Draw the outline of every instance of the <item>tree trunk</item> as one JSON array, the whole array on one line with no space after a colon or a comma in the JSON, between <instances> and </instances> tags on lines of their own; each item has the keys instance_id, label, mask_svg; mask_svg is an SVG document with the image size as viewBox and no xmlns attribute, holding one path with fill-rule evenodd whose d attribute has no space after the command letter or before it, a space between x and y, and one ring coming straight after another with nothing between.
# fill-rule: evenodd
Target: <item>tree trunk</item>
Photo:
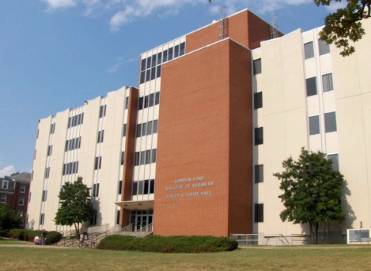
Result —
<instances>
[{"instance_id":1,"label":"tree trunk","mask_svg":"<svg viewBox=\"0 0 371 271\"><path fill-rule=\"evenodd\" d=\"M309 232L310 236L310 242L313 243L313 234L314 236L313 231L313 224L311 223L309 223L309 227L310 233Z\"/></svg>"},{"instance_id":2,"label":"tree trunk","mask_svg":"<svg viewBox=\"0 0 371 271\"><path fill-rule=\"evenodd\" d=\"M315 243L318 244L319 238L318 240L319 228L319 224L317 221L315 224Z\"/></svg>"},{"instance_id":3,"label":"tree trunk","mask_svg":"<svg viewBox=\"0 0 371 271\"><path fill-rule=\"evenodd\" d=\"M75 230L77 238L80 238L79 226L78 223L74 223Z\"/></svg>"}]
</instances>

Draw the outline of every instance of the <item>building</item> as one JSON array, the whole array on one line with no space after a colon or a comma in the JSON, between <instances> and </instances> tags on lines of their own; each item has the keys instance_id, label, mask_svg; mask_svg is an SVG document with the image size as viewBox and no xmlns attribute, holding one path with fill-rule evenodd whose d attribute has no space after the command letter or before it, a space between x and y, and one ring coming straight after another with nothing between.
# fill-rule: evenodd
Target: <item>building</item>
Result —
<instances>
[{"instance_id":1,"label":"building","mask_svg":"<svg viewBox=\"0 0 371 271\"><path fill-rule=\"evenodd\" d=\"M30 184L31 178L31 174L27 173L16 173L10 176L5 176L4 178L0 178L0 204L6 204L11 208L17 211L22 218L23 227L25 226L27 211L29 191Z\"/></svg>"},{"instance_id":2,"label":"building","mask_svg":"<svg viewBox=\"0 0 371 271\"><path fill-rule=\"evenodd\" d=\"M279 183L272 173L282 171L281 162L290 156L297 157L302 147L325 152L346 177L349 192L346 197L347 219L343 227L371 227L370 177L371 163L371 80L368 74L370 69L371 20L364 20L367 35L356 45L356 53L346 58L340 56L338 49L319 40L319 28L304 32L299 29L284 35L246 9L140 54L139 87L125 87L89 101L79 108L69 109L39 121L31 191L29 218L35 221L34 228L59 229L53 221L58 205L58 193L64 182L76 180L79 175L91 189L97 214L92 225L121 225L125 230L150 231L162 235L208 235L225 236L235 233L303 234L306 228L281 221L279 215L283 207L279 197Z\"/></svg>"}]
</instances>

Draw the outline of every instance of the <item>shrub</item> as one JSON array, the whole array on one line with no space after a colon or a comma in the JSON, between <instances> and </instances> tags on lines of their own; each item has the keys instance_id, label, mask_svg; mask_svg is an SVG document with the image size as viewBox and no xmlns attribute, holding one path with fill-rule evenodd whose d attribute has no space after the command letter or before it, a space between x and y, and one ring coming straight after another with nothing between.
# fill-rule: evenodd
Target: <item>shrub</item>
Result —
<instances>
[{"instance_id":1,"label":"shrub","mask_svg":"<svg viewBox=\"0 0 371 271\"><path fill-rule=\"evenodd\" d=\"M49 231L51 232L47 232L45 242L46 245L49 245L54 244L58 242L62 239L62 234L58 232L54 231Z\"/></svg>"},{"instance_id":2,"label":"shrub","mask_svg":"<svg viewBox=\"0 0 371 271\"><path fill-rule=\"evenodd\" d=\"M236 249L238 245L237 242L228 238L220 237L214 237L204 236L200 237L196 236L188 237L179 236L175 237L149 236L142 238L138 238L129 236L115 235L104 238L98 245L97 249L126 250L130 250L152 252L175 253L192 253L211 252L230 251Z\"/></svg>"},{"instance_id":3,"label":"shrub","mask_svg":"<svg viewBox=\"0 0 371 271\"><path fill-rule=\"evenodd\" d=\"M45 236L47 232L45 231L38 230L22 229L13 229L8 232L8 236L13 239L23 240L24 241L28 241L32 242L33 241L35 236Z\"/></svg>"}]
</instances>

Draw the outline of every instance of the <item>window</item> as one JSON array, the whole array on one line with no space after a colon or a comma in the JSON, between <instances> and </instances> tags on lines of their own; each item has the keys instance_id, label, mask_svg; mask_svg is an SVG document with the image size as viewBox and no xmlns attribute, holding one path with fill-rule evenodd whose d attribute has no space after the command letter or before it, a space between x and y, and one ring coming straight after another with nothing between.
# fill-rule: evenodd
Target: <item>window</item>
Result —
<instances>
[{"instance_id":1,"label":"window","mask_svg":"<svg viewBox=\"0 0 371 271\"><path fill-rule=\"evenodd\" d=\"M49 178L50 174L50 167L47 167L45 170L44 176L46 179Z\"/></svg>"},{"instance_id":2,"label":"window","mask_svg":"<svg viewBox=\"0 0 371 271\"><path fill-rule=\"evenodd\" d=\"M153 67L151 69L151 80L154 80L156 77L156 69L157 68Z\"/></svg>"},{"instance_id":3,"label":"window","mask_svg":"<svg viewBox=\"0 0 371 271\"><path fill-rule=\"evenodd\" d=\"M151 150L147 150L146 152L145 150L145 164L150 164L151 162Z\"/></svg>"},{"instance_id":4,"label":"window","mask_svg":"<svg viewBox=\"0 0 371 271\"><path fill-rule=\"evenodd\" d=\"M154 104L154 94L153 93L148 96L149 97L148 100L148 107L152 107Z\"/></svg>"},{"instance_id":5,"label":"window","mask_svg":"<svg viewBox=\"0 0 371 271\"><path fill-rule=\"evenodd\" d=\"M100 130L102 131L98 131L97 142L98 143L102 143L104 140L104 130Z\"/></svg>"},{"instance_id":6,"label":"window","mask_svg":"<svg viewBox=\"0 0 371 271\"><path fill-rule=\"evenodd\" d=\"M99 195L99 183L95 183L97 184L93 184L93 188L92 195L94 197L98 197Z\"/></svg>"},{"instance_id":7,"label":"window","mask_svg":"<svg viewBox=\"0 0 371 271\"><path fill-rule=\"evenodd\" d=\"M139 165L139 160L140 152L135 152L134 163L135 166Z\"/></svg>"},{"instance_id":8,"label":"window","mask_svg":"<svg viewBox=\"0 0 371 271\"><path fill-rule=\"evenodd\" d=\"M333 132L337 131L336 118L336 114L335 112L331 112L329 113L325 113L324 117L325 119L325 129L326 133Z\"/></svg>"},{"instance_id":9,"label":"window","mask_svg":"<svg viewBox=\"0 0 371 271\"><path fill-rule=\"evenodd\" d=\"M263 127L258 127L260 128L255 128L254 133L255 145L259 145L263 144Z\"/></svg>"},{"instance_id":10,"label":"window","mask_svg":"<svg viewBox=\"0 0 371 271\"><path fill-rule=\"evenodd\" d=\"M156 78L160 77L161 75L161 66L157 66Z\"/></svg>"},{"instance_id":11,"label":"window","mask_svg":"<svg viewBox=\"0 0 371 271\"><path fill-rule=\"evenodd\" d=\"M83 124L84 114L85 113L81 113L72 117L69 117L68 122L68 128L74 127L79 125Z\"/></svg>"},{"instance_id":12,"label":"window","mask_svg":"<svg viewBox=\"0 0 371 271\"><path fill-rule=\"evenodd\" d=\"M321 55L328 54L330 52L330 48L328 43L320 39L318 40L319 46L319 54Z\"/></svg>"},{"instance_id":13,"label":"window","mask_svg":"<svg viewBox=\"0 0 371 271\"><path fill-rule=\"evenodd\" d=\"M95 158L95 162L94 169L96 170L101 169L102 161L102 157L100 156Z\"/></svg>"},{"instance_id":14,"label":"window","mask_svg":"<svg viewBox=\"0 0 371 271\"><path fill-rule=\"evenodd\" d=\"M51 156L52 154L53 146L51 145L49 145L47 151L47 156Z\"/></svg>"},{"instance_id":15,"label":"window","mask_svg":"<svg viewBox=\"0 0 371 271\"><path fill-rule=\"evenodd\" d=\"M40 225L44 225L44 221L45 215L44 213L41 213L39 219L39 223Z\"/></svg>"},{"instance_id":16,"label":"window","mask_svg":"<svg viewBox=\"0 0 371 271\"><path fill-rule=\"evenodd\" d=\"M316 116L310 116L309 119L309 135L316 135L320 133L319 117L318 115Z\"/></svg>"},{"instance_id":17,"label":"window","mask_svg":"<svg viewBox=\"0 0 371 271\"><path fill-rule=\"evenodd\" d=\"M102 105L101 107L100 105L99 118L102 118L106 116L106 105Z\"/></svg>"},{"instance_id":18,"label":"window","mask_svg":"<svg viewBox=\"0 0 371 271\"><path fill-rule=\"evenodd\" d=\"M161 64L162 60L162 53L161 52L157 54L157 63L158 65Z\"/></svg>"},{"instance_id":19,"label":"window","mask_svg":"<svg viewBox=\"0 0 371 271\"><path fill-rule=\"evenodd\" d=\"M254 168L254 179L255 183L258 183L263 182L264 178L264 166L262 165L255 165Z\"/></svg>"},{"instance_id":20,"label":"window","mask_svg":"<svg viewBox=\"0 0 371 271\"><path fill-rule=\"evenodd\" d=\"M98 211L94 210L90 221L90 225L95 225L97 224L98 216L97 212Z\"/></svg>"},{"instance_id":21,"label":"window","mask_svg":"<svg viewBox=\"0 0 371 271\"><path fill-rule=\"evenodd\" d=\"M21 184L19 188L19 193L26 193L26 185L25 184Z\"/></svg>"},{"instance_id":22,"label":"window","mask_svg":"<svg viewBox=\"0 0 371 271\"><path fill-rule=\"evenodd\" d=\"M81 137L77 137L79 138L74 138L66 141L65 146L65 150L66 152L72 150L79 149L81 146Z\"/></svg>"},{"instance_id":23,"label":"window","mask_svg":"<svg viewBox=\"0 0 371 271\"><path fill-rule=\"evenodd\" d=\"M141 97L138 99L138 110L143 109L143 99L145 98Z\"/></svg>"},{"instance_id":24,"label":"window","mask_svg":"<svg viewBox=\"0 0 371 271\"><path fill-rule=\"evenodd\" d=\"M122 130L122 136L125 137L126 135L127 126L128 125L124 124Z\"/></svg>"},{"instance_id":25,"label":"window","mask_svg":"<svg viewBox=\"0 0 371 271\"><path fill-rule=\"evenodd\" d=\"M146 59L142 59L141 64L141 71L145 70L146 66Z\"/></svg>"},{"instance_id":26,"label":"window","mask_svg":"<svg viewBox=\"0 0 371 271\"><path fill-rule=\"evenodd\" d=\"M155 105L158 105L160 100L160 94L161 93L157 92L155 94Z\"/></svg>"},{"instance_id":27,"label":"window","mask_svg":"<svg viewBox=\"0 0 371 271\"><path fill-rule=\"evenodd\" d=\"M255 204L254 207L254 221L255 223L264 222L264 204Z\"/></svg>"},{"instance_id":28,"label":"window","mask_svg":"<svg viewBox=\"0 0 371 271\"><path fill-rule=\"evenodd\" d=\"M180 44L180 56L184 55L185 53L185 43L184 42Z\"/></svg>"},{"instance_id":29,"label":"window","mask_svg":"<svg viewBox=\"0 0 371 271\"><path fill-rule=\"evenodd\" d=\"M253 60L253 74L256 75L261 73L262 71L261 63L261 59L256 59L258 60Z\"/></svg>"},{"instance_id":30,"label":"window","mask_svg":"<svg viewBox=\"0 0 371 271\"><path fill-rule=\"evenodd\" d=\"M123 182L121 181L119 181L118 188L118 194L121 195L122 193L122 186Z\"/></svg>"},{"instance_id":31,"label":"window","mask_svg":"<svg viewBox=\"0 0 371 271\"><path fill-rule=\"evenodd\" d=\"M123 151L121 154L121 165L125 164L124 163L125 158L125 154Z\"/></svg>"},{"instance_id":32,"label":"window","mask_svg":"<svg viewBox=\"0 0 371 271\"><path fill-rule=\"evenodd\" d=\"M177 45L176 47L175 45L174 52L174 58L178 57L179 55L179 45Z\"/></svg>"},{"instance_id":33,"label":"window","mask_svg":"<svg viewBox=\"0 0 371 271\"><path fill-rule=\"evenodd\" d=\"M313 58L314 56L314 51L313 42L309 42L304 44L304 53L305 59Z\"/></svg>"},{"instance_id":34,"label":"window","mask_svg":"<svg viewBox=\"0 0 371 271\"><path fill-rule=\"evenodd\" d=\"M5 194L1 194L0 197L0 203L7 203L7 195Z\"/></svg>"},{"instance_id":35,"label":"window","mask_svg":"<svg viewBox=\"0 0 371 271\"><path fill-rule=\"evenodd\" d=\"M152 178L151 180L147 180L137 181L133 182L132 191L132 195L144 195L153 194L154 192L154 181Z\"/></svg>"},{"instance_id":36,"label":"window","mask_svg":"<svg viewBox=\"0 0 371 271\"><path fill-rule=\"evenodd\" d=\"M47 192L48 191L44 190L42 192L42 200L44 203L47 199Z\"/></svg>"},{"instance_id":37,"label":"window","mask_svg":"<svg viewBox=\"0 0 371 271\"><path fill-rule=\"evenodd\" d=\"M117 210L116 215L116 224L119 225L120 223L120 210Z\"/></svg>"},{"instance_id":38,"label":"window","mask_svg":"<svg viewBox=\"0 0 371 271\"><path fill-rule=\"evenodd\" d=\"M55 130L55 128L56 124L54 123L53 122L50 126L50 134L54 134Z\"/></svg>"},{"instance_id":39,"label":"window","mask_svg":"<svg viewBox=\"0 0 371 271\"><path fill-rule=\"evenodd\" d=\"M24 206L25 201L24 197L20 197L19 199L18 197L18 206Z\"/></svg>"},{"instance_id":40,"label":"window","mask_svg":"<svg viewBox=\"0 0 371 271\"><path fill-rule=\"evenodd\" d=\"M140 75L140 83L144 83L145 79L145 71L142 71Z\"/></svg>"},{"instance_id":41,"label":"window","mask_svg":"<svg viewBox=\"0 0 371 271\"><path fill-rule=\"evenodd\" d=\"M166 49L163 53L163 62L166 62L168 59L168 52Z\"/></svg>"},{"instance_id":42,"label":"window","mask_svg":"<svg viewBox=\"0 0 371 271\"><path fill-rule=\"evenodd\" d=\"M76 162L65 163L63 166L62 173L62 175L69 175L78 173L78 168L79 162L76 161Z\"/></svg>"},{"instance_id":43,"label":"window","mask_svg":"<svg viewBox=\"0 0 371 271\"><path fill-rule=\"evenodd\" d=\"M158 55L155 54L153 55L152 56L152 65L150 66L154 67L156 64L156 56Z\"/></svg>"},{"instance_id":44,"label":"window","mask_svg":"<svg viewBox=\"0 0 371 271\"><path fill-rule=\"evenodd\" d=\"M322 75L322 79L323 89L324 92L332 91L333 90L333 86L332 73L330 73Z\"/></svg>"},{"instance_id":45,"label":"window","mask_svg":"<svg viewBox=\"0 0 371 271\"><path fill-rule=\"evenodd\" d=\"M173 48L169 48L168 51L168 59L169 61L173 59Z\"/></svg>"},{"instance_id":46,"label":"window","mask_svg":"<svg viewBox=\"0 0 371 271\"><path fill-rule=\"evenodd\" d=\"M152 131L154 134L157 133L158 129L158 120L154 120L153 123Z\"/></svg>"},{"instance_id":47,"label":"window","mask_svg":"<svg viewBox=\"0 0 371 271\"><path fill-rule=\"evenodd\" d=\"M338 171L339 169L339 163L338 154L330 154L332 155L328 155L327 157L332 163L333 170Z\"/></svg>"},{"instance_id":48,"label":"window","mask_svg":"<svg viewBox=\"0 0 371 271\"><path fill-rule=\"evenodd\" d=\"M151 67L151 57L148 57L146 61L146 67L147 69Z\"/></svg>"},{"instance_id":49,"label":"window","mask_svg":"<svg viewBox=\"0 0 371 271\"><path fill-rule=\"evenodd\" d=\"M254 109L257 109L262 108L263 104L263 99L262 92L256 92L258 93L254 93Z\"/></svg>"},{"instance_id":50,"label":"window","mask_svg":"<svg viewBox=\"0 0 371 271\"><path fill-rule=\"evenodd\" d=\"M9 181L5 180L3 180L2 183L2 189L4 190L8 190L9 188Z\"/></svg>"},{"instance_id":51,"label":"window","mask_svg":"<svg viewBox=\"0 0 371 271\"><path fill-rule=\"evenodd\" d=\"M156 162L156 156L157 152L156 149L153 149L152 151L151 158L151 162L154 163Z\"/></svg>"},{"instance_id":52,"label":"window","mask_svg":"<svg viewBox=\"0 0 371 271\"><path fill-rule=\"evenodd\" d=\"M306 79L306 86L307 96L312 96L317 94L317 86L316 77L313 77Z\"/></svg>"},{"instance_id":53,"label":"window","mask_svg":"<svg viewBox=\"0 0 371 271\"><path fill-rule=\"evenodd\" d=\"M125 103L124 108L127 109L128 109L129 103L129 97L126 97L125 99Z\"/></svg>"}]
</instances>

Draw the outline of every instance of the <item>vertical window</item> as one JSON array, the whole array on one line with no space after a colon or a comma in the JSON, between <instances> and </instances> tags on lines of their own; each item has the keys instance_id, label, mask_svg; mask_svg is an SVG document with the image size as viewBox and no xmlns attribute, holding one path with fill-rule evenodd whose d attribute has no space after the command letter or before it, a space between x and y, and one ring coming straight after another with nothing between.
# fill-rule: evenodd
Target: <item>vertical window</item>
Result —
<instances>
[{"instance_id":1,"label":"vertical window","mask_svg":"<svg viewBox=\"0 0 371 271\"><path fill-rule=\"evenodd\" d=\"M145 71L142 71L140 74L140 82L141 84L144 83L145 79Z\"/></svg>"},{"instance_id":2,"label":"vertical window","mask_svg":"<svg viewBox=\"0 0 371 271\"><path fill-rule=\"evenodd\" d=\"M316 116L310 116L309 119L309 135L316 135L320 133L319 117L318 115Z\"/></svg>"},{"instance_id":3,"label":"vertical window","mask_svg":"<svg viewBox=\"0 0 371 271\"><path fill-rule=\"evenodd\" d=\"M95 158L95 162L94 169L96 170L101 169L102 159L102 157L100 156Z\"/></svg>"},{"instance_id":4,"label":"vertical window","mask_svg":"<svg viewBox=\"0 0 371 271\"><path fill-rule=\"evenodd\" d=\"M51 145L49 145L47 151L47 156L53 155L52 154L53 146Z\"/></svg>"},{"instance_id":5,"label":"vertical window","mask_svg":"<svg viewBox=\"0 0 371 271\"><path fill-rule=\"evenodd\" d=\"M151 80L154 80L156 77L156 67L152 67L151 70Z\"/></svg>"},{"instance_id":6,"label":"vertical window","mask_svg":"<svg viewBox=\"0 0 371 271\"><path fill-rule=\"evenodd\" d=\"M122 136L125 137L126 135L127 126L128 125L124 124L122 130Z\"/></svg>"},{"instance_id":7,"label":"vertical window","mask_svg":"<svg viewBox=\"0 0 371 271\"><path fill-rule=\"evenodd\" d=\"M173 59L173 48L169 48L168 51L168 59L169 61Z\"/></svg>"},{"instance_id":8,"label":"vertical window","mask_svg":"<svg viewBox=\"0 0 371 271\"><path fill-rule=\"evenodd\" d=\"M147 69L151 67L151 57L148 57L146 61L146 67Z\"/></svg>"},{"instance_id":9,"label":"vertical window","mask_svg":"<svg viewBox=\"0 0 371 271\"><path fill-rule=\"evenodd\" d=\"M99 185L101 184L97 183L95 184L93 184L93 191L92 196L94 197L98 197L99 195Z\"/></svg>"},{"instance_id":10,"label":"vertical window","mask_svg":"<svg viewBox=\"0 0 371 271\"><path fill-rule=\"evenodd\" d=\"M146 159L145 160L145 164L150 164L151 162L151 150L147 150L146 152L145 150L145 155Z\"/></svg>"},{"instance_id":11,"label":"vertical window","mask_svg":"<svg viewBox=\"0 0 371 271\"><path fill-rule=\"evenodd\" d=\"M156 78L161 77L161 65L160 65L158 66L157 67Z\"/></svg>"},{"instance_id":12,"label":"vertical window","mask_svg":"<svg viewBox=\"0 0 371 271\"><path fill-rule=\"evenodd\" d=\"M118 194L121 195L122 193L122 186L123 182L121 181L119 181L118 188Z\"/></svg>"},{"instance_id":13,"label":"vertical window","mask_svg":"<svg viewBox=\"0 0 371 271\"><path fill-rule=\"evenodd\" d=\"M144 151L142 152L140 152L140 165L144 165L145 163L145 158L146 152Z\"/></svg>"},{"instance_id":14,"label":"vertical window","mask_svg":"<svg viewBox=\"0 0 371 271\"><path fill-rule=\"evenodd\" d=\"M18 200L18 206L24 206L25 201L24 197L20 197Z\"/></svg>"},{"instance_id":15,"label":"vertical window","mask_svg":"<svg viewBox=\"0 0 371 271\"><path fill-rule=\"evenodd\" d=\"M149 69L147 70L146 71L146 76L145 81L149 81L150 79L150 71L152 70Z\"/></svg>"},{"instance_id":16,"label":"vertical window","mask_svg":"<svg viewBox=\"0 0 371 271\"><path fill-rule=\"evenodd\" d=\"M142 59L141 62L141 71L145 70L146 64L146 59Z\"/></svg>"},{"instance_id":17,"label":"vertical window","mask_svg":"<svg viewBox=\"0 0 371 271\"><path fill-rule=\"evenodd\" d=\"M174 54L174 58L178 57L179 55L179 45L177 45L176 47L175 45Z\"/></svg>"},{"instance_id":18,"label":"vertical window","mask_svg":"<svg viewBox=\"0 0 371 271\"><path fill-rule=\"evenodd\" d=\"M135 152L134 163L135 166L139 165L139 159L140 153L139 152Z\"/></svg>"},{"instance_id":19,"label":"vertical window","mask_svg":"<svg viewBox=\"0 0 371 271\"><path fill-rule=\"evenodd\" d=\"M147 123L143 123L142 126L142 130L141 135L144 136L146 135L147 127Z\"/></svg>"},{"instance_id":20,"label":"vertical window","mask_svg":"<svg viewBox=\"0 0 371 271\"><path fill-rule=\"evenodd\" d=\"M153 93L149 95L148 107L150 107L154 105L154 94Z\"/></svg>"},{"instance_id":21,"label":"vertical window","mask_svg":"<svg viewBox=\"0 0 371 271\"><path fill-rule=\"evenodd\" d=\"M313 42L309 42L304 44L304 53L305 59L313 58L314 56L314 51Z\"/></svg>"},{"instance_id":22,"label":"vertical window","mask_svg":"<svg viewBox=\"0 0 371 271\"><path fill-rule=\"evenodd\" d=\"M158 65L161 64L162 60L162 53L161 52L157 54L157 63Z\"/></svg>"},{"instance_id":23,"label":"vertical window","mask_svg":"<svg viewBox=\"0 0 371 271\"><path fill-rule=\"evenodd\" d=\"M99 117L102 118L106 116L106 105L102 105L101 107L100 105Z\"/></svg>"},{"instance_id":24,"label":"vertical window","mask_svg":"<svg viewBox=\"0 0 371 271\"><path fill-rule=\"evenodd\" d=\"M124 163L125 158L125 154L123 151L121 154L121 165L125 164Z\"/></svg>"},{"instance_id":25,"label":"vertical window","mask_svg":"<svg viewBox=\"0 0 371 271\"><path fill-rule=\"evenodd\" d=\"M2 183L2 189L4 190L8 190L9 188L9 181L5 180L3 180Z\"/></svg>"},{"instance_id":26,"label":"vertical window","mask_svg":"<svg viewBox=\"0 0 371 271\"><path fill-rule=\"evenodd\" d=\"M48 167L45 169L45 173L44 176L46 179L49 178L50 172L50 167Z\"/></svg>"},{"instance_id":27,"label":"vertical window","mask_svg":"<svg viewBox=\"0 0 371 271\"><path fill-rule=\"evenodd\" d=\"M156 159L157 153L156 149L153 149L152 151L151 158L151 162L154 163L156 162Z\"/></svg>"},{"instance_id":28,"label":"vertical window","mask_svg":"<svg viewBox=\"0 0 371 271\"><path fill-rule=\"evenodd\" d=\"M160 101L160 92L156 92L155 95L155 105L158 105Z\"/></svg>"},{"instance_id":29,"label":"vertical window","mask_svg":"<svg viewBox=\"0 0 371 271\"><path fill-rule=\"evenodd\" d=\"M98 143L102 143L104 140L104 130L100 130L102 131L98 131L97 142Z\"/></svg>"},{"instance_id":30,"label":"vertical window","mask_svg":"<svg viewBox=\"0 0 371 271\"><path fill-rule=\"evenodd\" d=\"M184 55L185 53L185 43L184 42L180 44L180 56Z\"/></svg>"},{"instance_id":31,"label":"vertical window","mask_svg":"<svg viewBox=\"0 0 371 271\"><path fill-rule=\"evenodd\" d=\"M140 97L138 101L138 110L143 109L143 97Z\"/></svg>"},{"instance_id":32,"label":"vertical window","mask_svg":"<svg viewBox=\"0 0 371 271\"><path fill-rule=\"evenodd\" d=\"M338 154L330 154L332 155L328 155L327 157L332 163L333 170L338 171L339 169L339 163Z\"/></svg>"},{"instance_id":33,"label":"vertical window","mask_svg":"<svg viewBox=\"0 0 371 271\"><path fill-rule=\"evenodd\" d=\"M307 78L306 81L306 86L307 96L312 96L317 94L317 86L316 77L310 77L312 78Z\"/></svg>"},{"instance_id":34,"label":"vertical window","mask_svg":"<svg viewBox=\"0 0 371 271\"><path fill-rule=\"evenodd\" d=\"M138 189L137 185L138 183L137 182L133 182L132 191L132 195L137 195L137 189Z\"/></svg>"},{"instance_id":35,"label":"vertical window","mask_svg":"<svg viewBox=\"0 0 371 271\"><path fill-rule=\"evenodd\" d=\"M148 106L149 98L150 97L146 96L144 98L144 108L147 108Z\"/></svg>"},{"instance_id":36,"label":"vertical window","mask_svg":"<svg viewBox=\"0 0 371 271\"><path fill-rule=\"evenodd\" d=\"M50 134L54 134L55 130L55 125L57 124L53 123L50 125Z\"/></svg>"},{"instance_id":37,"label":"vertical window","mask_svg":"<svg viewBox=\"0 0 371 271\"><path fill-rule=\"evenodd\" d=\"M0 197L0 203L7 203L7 195L5 194L1 194Z\"/></svg>"},{"instance_id":38,"label":"vertical window","mask_svg":"<svg viewBox=\"0 0 371 271\"><path fill-rule=\"evenodd\" d=\"M166 62L168 59L168 52L166 49L163 53L163 62Z\"/></svg>"},{"instance_id":39,"label":"vertical window","mask_svg":"<svg viewBox=\"0 0 371 271\"><path fill-rule=\"evenodd\" d=\"M117 210L116 215L116 224L119 225L120 223L120 210Z\"/></svg>"},{"instance_id":40,"label":"vertical window","mask_svg":"<svg viewBox=\"0 0 371 271\"><path fill-rule=\"evenodd\" d=\"M154 134L157 133L158 129L158 120L154 120L153 123L152 131Z\"/></svg>"},{"instance_id":41,"label":"vertical window","mask_svg":"<svg viewBox=\"0 0 371 271\"><path fill-rule=\"evenodd\" d=\"M125 104L124 108L127 109L128 109L129 103L129 97L126 97L125 100Z\"/></svg>"},{"instance_id":42,"label":"vertical window","mask_svg":"<svg viewBox=\"0 0 371 271\"><path fill-rule=\"evenodd\" d=\"M255 165L254 170L254 179L255 183L258 183L263 182L264 178L264 166L262 165Z\"/></svg>"},{"instance_id":43,"label":"vertical window","mask_svg":"<svg viewBox=\"0 0 371 271\"><path fill-rule=\"evenodd\" d=\"M40 225L44 225L44 221L45 215L44 213L41 213L39 219L39 223Z\"/></svg>"},{"instance_id":44,"label":"vertical window","mask_svg":"<svg viewBox=\"0 0 371 271\"><path fill-rule=\"evenodd\" d=\"M21 184L19 189L19 193L24 193L22 194L26 193L26 185L22 184Z\"/></svg>"},{"instance_id":45,"label":"vertical window","mask_svg":"<svg viewBox=\"0 0 371 271\"><path fill-rule=\"evenodd\" d=\"M156 64L156 55L155 53L152 57L152 65L150 66L154 67Z\"/></svg>"},{"instance_id":46,"label":"vertical window","mask_svg":"<svg viewBox=\"0 0 371 271\"><path fill-rule=\"evenodd\" d=\"M332 73L330 73L322 75L322 79L323 89L324 92L331 91L333 90L333 84Z\"/></svg>"},{"instance_id":47,"label":"vertical window","mask_svg":"<svg viewBox=\"0 0 371 271\"><path fill-rule=\"evenodd\" d=\"M334 112L328 112L330 113L325 113L324 117L325 119L325 129L326 133L333 132L337 131L336 118L336 113Z\"/></svg>"},{"instance_id":48,"label":"vertical window","mask_svg":"<svg viewBox=\"0 0 371 271\"><path fill-rule=\"evenodd\" d=\"M150 180L150 189L149 193L152 194L154 193L154 180L152 180L154 179Z\"/></svg>"},{"instance_id":49,"label":"vertical window","mask_svg":"<svg viewBox=\"0 0 371 271\"><path fill-rule=\"evenodd\" d=\"M136 127L136 137L141 137L142 125L141 124L137 124Z\"/></svg>"},{"instance_id":50,"label":"vertical window","mask_svg":"<svg viewBox=\"0 0 371 271\"><path fill-rule=\"evenodd\" d=\"M47 199L47 191L45 190L43 190L42 195L42 200L44 203Z\"/></svg>"},{"instance_id":51,"label":"vertical window","mask_svg":"<svg viewBox=\"0 0 371 271\"><path fill-rule=\"evenodd\" d=\"M262 108L263 104L263 99L262 92L256 92L258 93L254 93L254 109L257 109Z\"/></svg>"},{"instance_id":52,"label":"vertical window","mask_svg":"<svg viewBox=\"0 0 371 271\"><path fill-rule=\"evenodd\" d=\"M264 222L264 204L255 204L254 207L254 219L255 223Z\"/></svg>"},{"instance_id":53,"label":"vertical window","mask_svg":"<svg viewBox=\"0 0 371 271\"><path fill-rule=\"evenodd\" d=\"M318 40L319 48L319 54L321 55L328 54L330 51L330 47L328 43L320 39Z\"/></svg>"},{"instance_id":54,"label":"vertical window","mask_svg":"<svg viewBox=\"0 0 371 271\"><path fill-rule=\"evenodd\" d=\"M263 127L258 127L260 128L255 128L254 133L255 145L259 145L263 144Z\"/></svg>"},{"instance_id":55,"label":"vertical window","mask_svg":"<svg viewBox=\"0 0 371 271\"><path fill-rule=\"evenodd\" d=\"M253 74L256 75L261 73L262 71L261 63L261 59L255 59L257 60L253 60Z\"/></svg>"}]
</instances>

